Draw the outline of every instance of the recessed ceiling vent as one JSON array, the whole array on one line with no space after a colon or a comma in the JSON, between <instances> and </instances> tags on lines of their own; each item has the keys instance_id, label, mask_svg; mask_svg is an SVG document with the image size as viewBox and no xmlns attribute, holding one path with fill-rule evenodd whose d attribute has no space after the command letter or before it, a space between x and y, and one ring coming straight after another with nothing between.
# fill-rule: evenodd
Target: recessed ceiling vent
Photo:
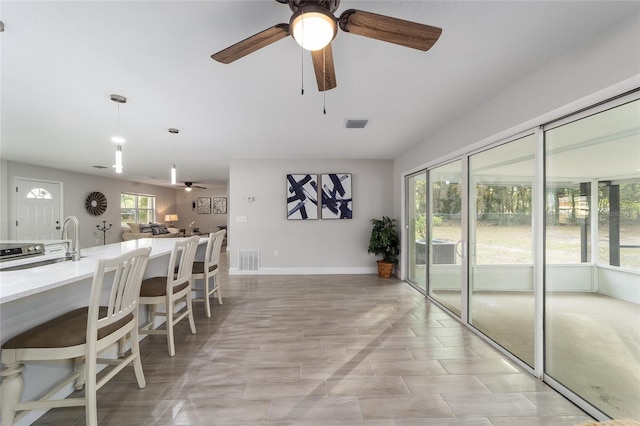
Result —
<instances>
[{"instance_id":1,"label":"recessed ceiling vent","mask_svg":"<svg viewBox=\"0 0 640 426\"><path fill-rule=\"evenodd\" d=\"M368 122L368 120L364 119L348 119L346 122L345 126L346 128L359 129L365 128Z\"/></svg>"},{"instance_id":2,"label":"recessed ceiling vent","mask_svg":"<svg viewBox=\"0 0 640 426\"><path fill-rule=\"evenodd\" d=\"M106 166L98 165L94 165L91 167L98 169L105 169L109 167Z\"/></svg>"}]
</instances>

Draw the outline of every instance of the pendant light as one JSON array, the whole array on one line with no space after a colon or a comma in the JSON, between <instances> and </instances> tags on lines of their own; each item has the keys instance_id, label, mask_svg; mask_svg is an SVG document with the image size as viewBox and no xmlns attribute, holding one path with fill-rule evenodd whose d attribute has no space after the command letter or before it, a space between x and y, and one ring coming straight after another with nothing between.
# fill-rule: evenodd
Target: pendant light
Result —
<instances>
[{"instance_id":1,"label":"pendant light","mask_svg":"<svg viewBox=\"0 0 640 426\"><path fill-rule=\"evenodd\" d=\"M115 156L115 163L114 167L116 173L121 174L122 172L123 167L122 162L122 149L120 145L118 145L116 149Z\"/></svg>"},{"instance_id":2,"label":"pendant light","mask_svg":"<svg viewBox=\"0 0 640 426\"><path fill-rule=\"evenodd\" d=\"M173 128L169 128L168 131L173 135L172 138L172 158L174 158L175 138L175 134L179 134L179 129ZM172 165L171 172L171 184L176 186L177 182L177 175L175 163Z\"/></svg>"},{"instance_id":3,"label":"pendant light","mask_svg":"<svg viewBox=\"0 0 640 426\"><path fill-rule=\"evenodd\" d=\"M122 148L121 144L125 143L125 139L120 135L120 114L119 110L120 104L123 104L127 102L126 97L116 94L112 94L110 97L111 100L117 104L117 129L118 135L112 137L112 141L118 144L116 149L115 158L115 163L114 167L116 173L121 174L123 169L122 152Z\"/></svg>"}]
</instances>

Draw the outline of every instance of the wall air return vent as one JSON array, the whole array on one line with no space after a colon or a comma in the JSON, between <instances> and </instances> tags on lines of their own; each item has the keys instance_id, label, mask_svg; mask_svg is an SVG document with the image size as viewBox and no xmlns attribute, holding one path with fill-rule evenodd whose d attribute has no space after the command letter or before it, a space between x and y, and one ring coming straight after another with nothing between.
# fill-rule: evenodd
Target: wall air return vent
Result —
<instances>
[{"instance_id":1,"label":"wall air return vent","mask_svg":"<svg viewBox=\"0 0 640 426\"><path fill-rule=\"evenodd\" d=\"M240 249L238 253L238 270L243 271L255 271L259 270L259 266L260 254L259 249Z\"/></svg>"},{"instance_id":2,"label":"wall air return vent","mask_svg":"<svg viewBox=\"0 0 640 426\"><path fill-rule=\"evenodd\" d=\"M368 121L367 119L348 119L346 122L345 127L348 128L359 129L363 128L367 125Z\"/></svg>"}]
</instances>

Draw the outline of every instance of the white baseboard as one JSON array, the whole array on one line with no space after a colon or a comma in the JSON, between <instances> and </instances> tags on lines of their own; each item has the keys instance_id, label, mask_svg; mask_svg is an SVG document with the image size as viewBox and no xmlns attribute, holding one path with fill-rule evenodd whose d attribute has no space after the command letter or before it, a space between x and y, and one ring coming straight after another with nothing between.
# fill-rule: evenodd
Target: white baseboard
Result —
<instances>
[{"instance_id":1,"label":"white baseboard","mask_svg":"<svg viewBox=\"0 0 640 426\"><path fill-rule=\"evenodd\" d=\"M350 267L342 268L338 267L320 268L316 267L302 268L261 268L258 270L240 270L237 268L229 268L229 275L336 275L373 274L377 274L377 266L371 267Z\"/></svg>"}]
</instances>

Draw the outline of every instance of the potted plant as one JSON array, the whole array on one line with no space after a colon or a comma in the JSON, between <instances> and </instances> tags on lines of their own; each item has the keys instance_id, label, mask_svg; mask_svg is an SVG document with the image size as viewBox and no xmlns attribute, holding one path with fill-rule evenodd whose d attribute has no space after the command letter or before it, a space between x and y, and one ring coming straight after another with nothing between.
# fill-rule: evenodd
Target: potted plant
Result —
<instances>
[{"instance_id":1,"label":"potted plant","mask_svg":"<svg viewBox=\"0 0 640 426\"><path fill-rule=\"evenodd\" d=\"M385 216L381 219L372 219L371 222L373 226L369 243L368 252L383 257L382 259L377 261L378 267L378 273L379 277L386 278L390 277L394 267L398 261L398 256L400 252L399 246L400 242L398 234L396 230L396 220Z\"/></svg>"}]
</instances>

